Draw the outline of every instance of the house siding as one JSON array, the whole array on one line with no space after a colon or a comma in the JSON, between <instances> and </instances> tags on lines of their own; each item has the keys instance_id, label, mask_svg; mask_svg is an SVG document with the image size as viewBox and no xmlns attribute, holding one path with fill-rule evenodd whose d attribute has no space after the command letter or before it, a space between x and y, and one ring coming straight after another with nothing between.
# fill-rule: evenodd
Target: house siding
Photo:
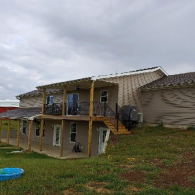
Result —
<instances>
[{"instance_id":1,"label":"house siding","mask_svg":"<svg viewBox=\"0 0 195 195\"><path fill-rule=\"evenodd\" d=\"M142 109L141 104L142 99L141 94L138 88L144 85L160 78L165 75L159 70L158 71L145 73L131 75L125 76L118 76L114 77L106 78L104 80L118 83L119 90L118 95L118 103L120 106L129 105L133 105L138 106L138 109L141 113Z\"/></svg>"},{"instance_id":2,"label":"house siding","mask_svg":"<svg viewBox=\"0 0 195 195\"><path fill-rule=\"evenodd\" d=\"M85 121L76 121L77 125L77 132L76 141L80 143L83 148L83 152L87 154L88 148L88 136L89 122ZM53 137L54 125L59 124L57 125L61 125L61 121L59 120L46 120L45 123L45 137L43 137L43 142L44 144L53 145ZM99 135L98 128L101 127L106 127L104 123L100 122L93 122L92 137L92 146L91 144L92 150L92 155L98 155ZM74 143L70 143L70 126L71 122L76 122L74 121L65 121L64 134L64 148L71 150L73 149ZM20 138L24 140L28 140L29 128L30 123L28 121L27 129L25 134L22 133L22 124L21 122ZM40 137L36 135L36 128L35 130L36 125L34 121L33 125L32 140L34 142L35 142L39 143L40 139Z\"/></svg>"},{"instance_id":3,"label":"house siding","mask_svg":"<svg viewBox=\"0 0 195 195\"><path fill-rule=\"evenodd\" d=\"M143 98L143 104L144 122L147 123L151 124L155 124L163 122L166 125L182 126L186 126L195 125L195 88L178 88L176 89L165 89L161 90L145 91L142 92Z\"/></svg>"},{"instance_id":4,"label":"house siding","mask_svg":"<svg viewBox=\"0 0 195 195\"><path fill-rule=\"evenodd\" d=\"M94 91L94 101L100 101L100 94L102 90L107 90L108 92L108 105L113 109L115 109L115 105L118 100L118 86L110 86L112 87L107 87L95 88ZM42 107L42 96L36 96L32 97L25 97L21 98L20 103L20 108L33 107ZM82 102L89 102L90 100L90 90L88 89L82 89L78 92L79 91L68 91L67 94L78 93L79 95L79 101ZM59 94L57 94L49 95L54 97L54 103L62 103L63 101L63 94L61 93Z\"/></svg>"}]
</instances>

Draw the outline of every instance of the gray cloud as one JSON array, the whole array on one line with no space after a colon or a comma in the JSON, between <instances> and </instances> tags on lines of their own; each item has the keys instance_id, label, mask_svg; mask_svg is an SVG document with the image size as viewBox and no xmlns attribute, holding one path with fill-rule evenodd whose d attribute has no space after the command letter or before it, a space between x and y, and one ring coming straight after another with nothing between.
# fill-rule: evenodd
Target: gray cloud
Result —
<instances>
[{"instance_id":1,"label":"gray cloud","mask_svg":"<svg viewBox=\"0 0 195 195\"><path fill-rule=\"evenodd\" d=\"M52 0L31 0L27 1L19 0L1 0L0 6L0 98L12 98L16 95L33 89L38 85L88 76L127 71L155 66L161 66L170 74L194 71L195 67L195 2L192 0L185 1L181 0L174 1L166 0L136 0L132 1L128 0L101 0L97 1L83 0L60 0L56 1Z\"/></svg>"}]
</instances>

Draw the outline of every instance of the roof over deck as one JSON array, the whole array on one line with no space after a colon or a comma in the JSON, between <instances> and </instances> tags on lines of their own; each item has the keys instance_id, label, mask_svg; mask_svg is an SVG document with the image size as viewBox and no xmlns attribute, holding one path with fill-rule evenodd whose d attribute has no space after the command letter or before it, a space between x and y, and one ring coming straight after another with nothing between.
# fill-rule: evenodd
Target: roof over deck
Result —
<instances>
[{"instance_id":1,"label":"roof over deck","mask_svg":"<svg viewBox=\"0 0 195 195\"><path fill-rule=\"evenodd\" d=\"M124 76L140 74L157 71L160 70L165 76L169 75L160 67L151 67L153 68L142 69L133 71L125 72L118 74L119 73L107 75L103 75L88 77L79 79L60 82L50 84L39 86L36 88L40 90L44 88L47 89L51 88L55 89L59 89L64 87L62 86L66 86L68 91L75 90L78 85L80 88L89 89L91 85L90 86L91 81L94 81L95 83L95 87L102 87L116 85L118 84L110 81L109 82L102 79L108 78Z\"/></svg>"},{"instance_id":2,"label":"roof over deck","mask_svg":"<svg viewBox=\"0 0 195 195\"><path fill-rule=\"evenodd\" d=\"M41 114L41 112L42 108L40 107L33 107L29 108L20 108L13 110L9 110L3 113L0 113L0 118L13 119L25 119L32 120L38 116L42 115Z\"/></svg>"}]
</instances>

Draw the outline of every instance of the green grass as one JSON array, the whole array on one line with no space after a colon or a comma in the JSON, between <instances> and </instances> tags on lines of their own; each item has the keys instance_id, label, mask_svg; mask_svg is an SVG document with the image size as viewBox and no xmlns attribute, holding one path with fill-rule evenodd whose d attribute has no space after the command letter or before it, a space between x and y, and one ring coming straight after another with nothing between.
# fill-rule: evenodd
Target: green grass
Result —
<instances>
[{"instance_id":1,"label":"green grass","mask_svg":"<svg viewBox=\"0 0 195 195\"><path fill-rule=\"evenodd\" d=\"M18 122L14 120L11 120L10 122L10 126L11 130L17 130L18 126ZM2 120L2 130L7 130L8 128L8 120Z\"/></svg>"},{"instance_id":2,"label":"green grass","mask_svg":"<svg viewBox=\"0 0 195 195\"><path fill-rule=\"evenodd\" d=\"M139 195L168 195L173 194L180 195L195 194L194 188L188 187L184 187L177 185L172 185L167 188L159 187L155 187L155 181L159 179L161 173L166 171L163 167L159 167L154 161L159 163L163 166L172 166L173 164L187 162L189 161L182 155L189 152L193 157L195 149L195 131L188 130L170 129L162 127L141 127L133 130L133 135L127 136L119 136L119 140L117 144L111 147L109 142L106 154L99 157L95 157L90 159L74 160L60 160L36 153L30 153L10 154L9 152L15 150L12 148L7 148L7 145L0 145L0 168L7 167L22 167L25 171L24 175L19 179L2 182L0 182L0 195L44 195L73 194L103 194L126 195L132 194ZM128 180L123 176L131 171L139 173L142 172L145 176L143 181L139 180L135 181ZM189 176L189 180L194 182L195 176ZM108 155L112 156L108 161ZM97 183L102 187L96 187Z\"/></svg>"}]
</instances>

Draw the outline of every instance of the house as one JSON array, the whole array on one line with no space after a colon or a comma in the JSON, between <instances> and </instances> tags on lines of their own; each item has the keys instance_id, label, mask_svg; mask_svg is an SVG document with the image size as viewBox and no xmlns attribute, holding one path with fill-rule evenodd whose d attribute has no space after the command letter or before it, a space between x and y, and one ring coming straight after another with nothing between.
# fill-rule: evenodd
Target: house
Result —
<instances>
[{"instance_id":1,"label":"house","mask_svg":"<svg viewBox=\"0 0 195 195\"><path fill-rule=\"evenodd\" d=\"M160 67L151 68L127 72L119 74L90 77L38 86L36 90L16 96L20 101L19 109L0 114L1 119L5 119L14 120L18 120L18 128L17 139L13 142L19 147L25 140L29 151L35 148L44 152L49 149L50 151L56 151L58 156L66 158L73 148L76 142L79 142L82 150L83 156L88 156L101 154L105 150L105 145L110 133L117 135L123 134L128 136L130 133L129 129L130 123L130 112L126 113L122 106L134 105L137 106L139 112L143 112L142 107L142 92L138 90L142 86L167 76L166 72ZM7 138L7 143L10 143L10 125L8 125Z\"/></svg>"},{"instance_id":2,"label":"house","mask_svg":"<svg viewBox=\"0 0 195 195\"><path fill-rule=\"evenodd\" d=\"M12 100L6 99L4 100L0 100L0 113L6 112L8 110L13 110L18 108L19 106L19 101L17 100Z\"/></svg>"},{"instance_id":3,"label":"house","mask_svg":"<svg viewBox=\"0 0 195 195\"><path fill-rule=\"evenodd\" d=\"M142 95L142 110L144 114L144 122L148 124L157 124L162 123L167 126L172 127L183 127L185 128L189 126L194 126L195 124L195 71L190 73L186 73L182 74L171 75L164 77L158 79L139 88Z\"/></svg>"}]
</instances>

